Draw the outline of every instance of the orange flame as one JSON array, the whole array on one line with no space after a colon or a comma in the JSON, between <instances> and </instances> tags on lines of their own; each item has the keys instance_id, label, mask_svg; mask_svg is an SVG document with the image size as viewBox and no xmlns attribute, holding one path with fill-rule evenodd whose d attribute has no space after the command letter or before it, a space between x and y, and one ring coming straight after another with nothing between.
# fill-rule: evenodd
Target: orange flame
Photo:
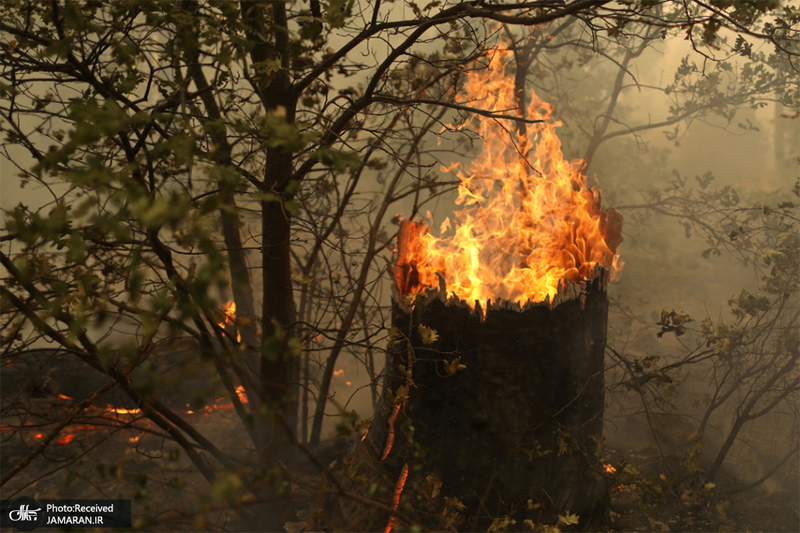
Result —
<instances>
[{"instance_id":1,"label":"orange flame","mask_svg":"<svg viewBox=\"0 0 800 533\"><path fill-rule=\"evenodd\" d=\"M220 325L222 328L227 323L233 324L235 319L236 305L235 301L232 300L223 305L223 312L225 315L225 319Z\"/></svg>"},{"instance_id":2,"label":"orange flame","mask_svg":"<svg viewBox=\"0 0 800 533\"><path fill-rule=\"evenodd\" d=\"M599 191L587 188L583 161L565 161L555 129L562 123L552 120L553 106L539 99L531 90L527 118L540 122L517 129L517 121L479 116L461 126L478 132L484 142L481 154L463 172L457 163L442 171L456 171L460 181L456 203L461 206L452 225L447 218L441 226L441 237L435 237L422 226L401 229L397 267L395 275L401 295L413 295L439 286L438 274L442 276L449 295L455 295L473 307L478 303L485 309L488 300L505 300L521 304L552 300L562 283L592 279L595 266L602 266L614 272L618 267L615 247L620 243L621 216L615 211L601 211ZM513 75L506 75L506 65L513 54L508 49L500 48L493 53L487 68L470 73L465 88L470 105L508 116L517 108Z\"/></svg>"},{"instance_id":3,"label":"orange flame","mask_svg":"<svg viewBox=\"0 0 800 533\"><path fill-rule=\"evenodd\" d=\"M223 305L222 310L224 317L222 321L218 325L220 328L225 329L229 326L235 329L236 325L236 305L235 301L231 300ZM236 333L236 338L237 342L241 342L241 334L237 328Z\"/></svg>"},{"instance_id":4,"label":"orange flame","mask_svg":"<svg viewBox=\"0 0 800 533\"><path fill-rule=\"evenodd\" d=\"M603 467L606 473L610 474L614 474L617 470L613 465L609 464L604 464Z\"/></svg>"},{"instance_id":5,"label":"orange flame","mask_svg":"<svg viewBox=\"0 0 800 533\"><path fill-rule=\"evenodd\" d=\"M119 408L109 407L109 412L111 412L117 414L139 414L142 410L138 408L126 409L128 408Z\"/></svg>"},{"instance_id":6,"label":"orange flame","mask_svg":"<svg viewBox=\"0 0 800 533\"><path fill-rule=\"evenodd\" d=\"M240 385L236 387L235 391L239 399L242 404L247 404L248 402L248 398L244 388L244 386Z\"/></svg>"},{"instance_id":7,"label":"orange flame","mask_svg":"<svg viewBox=\"0 0 800 533\"><path fill-rule=\"evenodd\" d=\"M64 445L68 444L74 440L77 436L76 434L67 434L57 440L58 445L59 444Z\"/></svg>"}]
</instances>

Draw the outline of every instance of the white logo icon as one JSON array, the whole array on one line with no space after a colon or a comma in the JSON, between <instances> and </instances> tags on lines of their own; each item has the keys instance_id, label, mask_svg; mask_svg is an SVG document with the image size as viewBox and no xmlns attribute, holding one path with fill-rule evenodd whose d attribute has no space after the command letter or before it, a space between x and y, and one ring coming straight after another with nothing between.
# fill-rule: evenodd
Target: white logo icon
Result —
<instances>
[{"instance_id":1,"label":"white logo icon","mask_svg":"<svg viewBox=\"0 0 800 533\"><path fill-rule=\"evenodd\" d=\"M22 504L19 509L15 510L11 510L9 513L9 519L14 522L19 521L35 521L37 518L37 513L42 509L30 509L28 504Z\"/></svg>"}]
</instances>

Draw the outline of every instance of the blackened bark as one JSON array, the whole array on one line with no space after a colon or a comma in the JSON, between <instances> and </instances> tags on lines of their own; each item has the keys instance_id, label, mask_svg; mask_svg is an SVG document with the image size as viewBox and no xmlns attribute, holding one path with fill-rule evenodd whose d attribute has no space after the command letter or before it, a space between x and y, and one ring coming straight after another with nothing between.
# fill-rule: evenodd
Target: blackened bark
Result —
<instances>
[{"instance_id":1,"label":"blackened bark","mask_svg":"<svg viewBox=\"0 0 800 533\"><path fill-rule=\"evenodd\" d=\"M585 297L561 303L552 309L544 305L519 310L490 310L484 321L470 309L435 299L426 305L418 304L410 314L395 304L392 322L407 338L394 345L387 362L387 408L374 425L371 442L377 456L382 457L390 433L391 396L408 383L409 368L413 384L407 393L408 399L394 422L394 446L385 461L389 470L398 470L407 462L413 475L435 475L442 480L441 494L459 498L466 506L466 530L485 530L494 517L512 516L521 528L523 519L552 523L566 511L580 516L581 528L595 527L607 500L607 488L595 450L602 435L604 403L603 367L608 301L600 280L590 283ZM417 327L420 323L438 332L438 341L424 345ZM449 374L458 357L465 368Z\"/></svg>"},{"instance_id":2,"label":"blackened bark","mask_svg":"<svg viewBox=\"0 0 800 533\"><path fill-rule=\"evenodd\" d=\"M261 204L262 224L262 269L264 278L262 312L262 330L265 341L274 338L279 329L286 329L290 325L292 304L290 241L290 219L280 201L266 201ZM269 344L262 353L261 382L267 398L277 406L286 401L290 364L286 353L270 353ZM269 159L276 167L282 156L274 155Z\"/></svg>"}]
</instances>

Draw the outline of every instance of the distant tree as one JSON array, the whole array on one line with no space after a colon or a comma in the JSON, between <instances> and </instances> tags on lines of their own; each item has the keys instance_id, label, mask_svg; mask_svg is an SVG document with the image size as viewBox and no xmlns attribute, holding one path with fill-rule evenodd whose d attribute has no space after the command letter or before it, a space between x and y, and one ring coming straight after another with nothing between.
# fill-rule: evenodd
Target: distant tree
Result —
<instances>
[{"instance_id":1,"label":"distant tree","mask_svg":"<svg viewBox=\"0 0 800 533\"><path fill-rule=\"evenodd\" d=\"M727 314L695 318L680 310L664 308L657 322L640 329L665 340L674 335L675 344L643 350L641 346L619 350L610 345L613 396L623 398L633 393L639 402L620 401L628 413L643 412L662 460L659 467L669 475L659 484L639 478L647 501L700 508L712 498L724 507L711 507L711 511L724 517L725 498L757 487L781 472L796 472L800 440L800 422L797 411L800 389L798 357L800 353L800 276L798 218L800 182L790 191L779 191L747 204L731 186L715 187L710 176L704 176L695 189L684 179L678 178L666 189L649 191L649 203L621 206L623 210L645 210L679 220L689 234L697 233L707 246L698 255L735 257L755 273L756 287L748 287L729 298ZM671 436L663 421L681 419L678 434ZM756 475L742 476L750 464L760 465ZM680 524L690 528L691 514ZM632 326L630 336L642 335Z\"/></svg>"},{"instance_id":2,"label":"distant tree","mask_svg":"<svg viewBox=\"0 0 800 533\"><path fill-rule=\"evenodd\" d=\"M3 1L0 102L4 157L19 170L18 183L3 175L3 187L33 187L47 199L17 206L7 214L0 262L5 270L2 313L4 373L14 376L37 355L33 380L3 398L5 447L13 440L28 450L16 465L3 465L4 488L33 462L44 458L65 429L82 422L107 427L110 435L125 429L146 430L175 445L210 484L218 505L238 509L246 527L279 531L291 516L286 485L299 452L330 475L302 443L319 444L337 360L344 352L363 360L377 394L383 328L382 255L392 244L387 219L392 206L403 204L411 217L449 184L430 169L439 158L425 139L455 117L485 111L456 97L462 71L474 67L501 37L516 44L521 95L530 66L543 64L550 47L579 50L587 62L594 49L619 66L619 77L599 124L588 133L590 158L601 142L621 134L610 130L627 63L656 38L683 32L701 54L749 53L751 40L767 41L790 66L796 58L796 10L761 1L704 3L692 1L627 3L593 0L562 2L357 2L191 1L35 2ZM250 436L249 453L236 454L219 446L220 439L186 417L173 399L189 397L193 410L219 397L221 390L239 418L237 429ZM79 376L95 388L57 400L55 368L88 370ZM141 410L133 419L97 415L89 408L112 397L119 409ZM683 120L715 105L687 98L666 122ZM709 97L689 71L679 77L673 91ZM336 491L385 511L380 499L358 496L333 483ZM199 375L205 387L186 393L186 380ZM236 319L225 318L223 302L236 303ZM32 386L48 403L29 401ZM263 502L255 518L246 502ZM722 39L731 32L738 37L731 48ZM42 434L33 440L27 428L33 424ZM523 45L518 36L536 36Z\"/></svg>"}]
</instances>

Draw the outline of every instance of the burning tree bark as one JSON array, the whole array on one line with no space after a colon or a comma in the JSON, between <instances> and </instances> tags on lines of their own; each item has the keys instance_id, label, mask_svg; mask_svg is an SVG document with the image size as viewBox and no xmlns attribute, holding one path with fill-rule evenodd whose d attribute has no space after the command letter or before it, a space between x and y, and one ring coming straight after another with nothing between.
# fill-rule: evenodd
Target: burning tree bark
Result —
<instances>
[{"instance_id":1,"label":"burning tree bark","mask_svg":"<svg viewBox=\"0 0 800 533\"><path fill-rule=\"evenodd\" d=\"M378 456L410 483L441 483L441 494L460 499L469 529L485 528L501 516L517 522L552 523L560 518L587 527L598 522L609 496L598 455L602 438L604 399L604 356L608 307L605 285L617 267L616 249L620 242L621 218L614 210L601 210L599 193L586 186L580 162L565 162L551 117L552 108L532 92L526 120L533 125L513 135L514 128L495 120L477 120L474 125L484 141L483 153L462 173L457 202L464 206L456 215L453 233L436 239L423 224L407 221L401 225L394 273L396 285L392 319L396 334L387 361L386 411L375 425L372 442ZM471 74L465 90L485 108L497 111L514 107L514 79L504 73L506 50L499 49L485 70Z\"/></svg>"}]
</instances>

